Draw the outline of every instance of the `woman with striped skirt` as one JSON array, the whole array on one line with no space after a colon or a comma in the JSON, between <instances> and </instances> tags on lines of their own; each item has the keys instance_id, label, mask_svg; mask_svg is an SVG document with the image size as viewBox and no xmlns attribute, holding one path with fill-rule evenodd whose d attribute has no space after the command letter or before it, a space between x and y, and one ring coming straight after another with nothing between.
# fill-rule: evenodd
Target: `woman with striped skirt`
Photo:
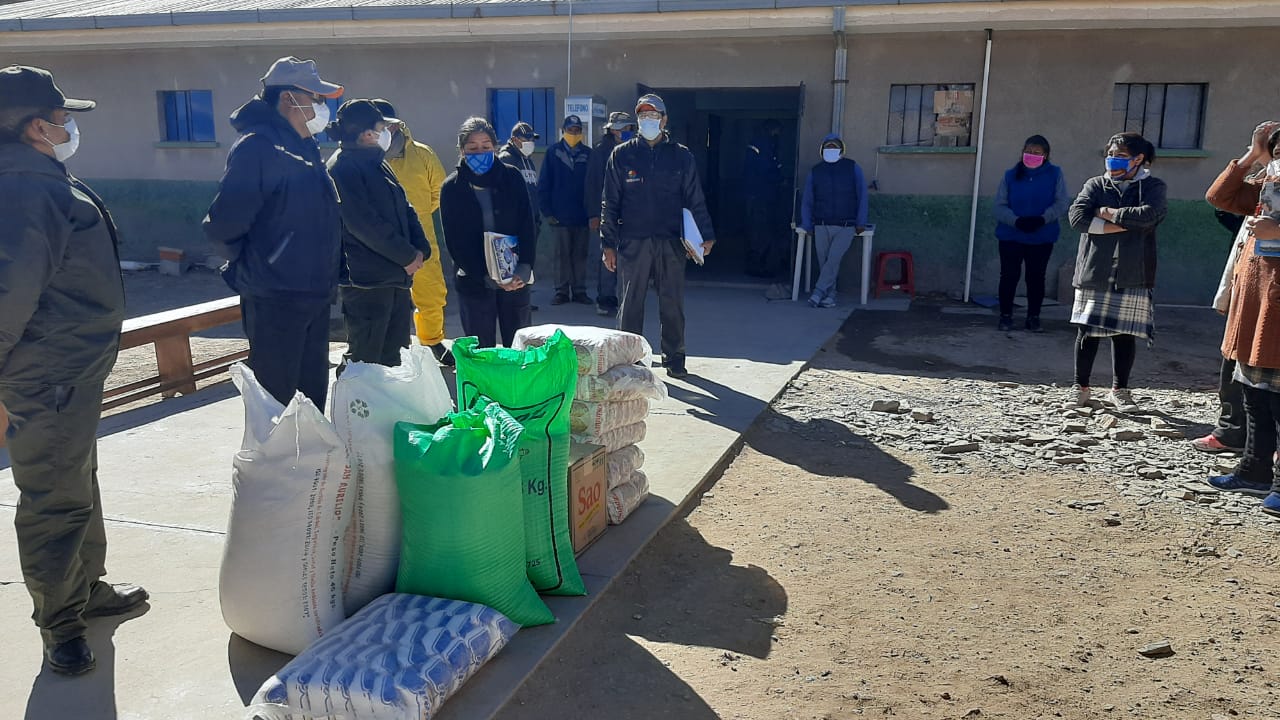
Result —
<instances>
[{"instance_id":1,"label":"woman with striped skirt","mask_svg":"<svg viewBox=\"0 0 1280 720\"><path fill-rule=\"evenodd\" d=\"M1103 337L1112 339L1112 389L1103 401L1122 412L1138 412L1128 385L1140 337L1150 344L1154 336L1153 294L1156 266L1156 229L1167 213L1165 183L1151 175L1150 168L1155 156L1155 147L1138 133L1127 132L1112 136L1105 147L1105 173L1087 180L1068 212L1070 224L1081 232L1073 282L1075 293L1071 322L1078 326L1075 352L1076 404L1087 405L1092 399L1090 380L1094 361Z\"/></svg>"}]
</instances>

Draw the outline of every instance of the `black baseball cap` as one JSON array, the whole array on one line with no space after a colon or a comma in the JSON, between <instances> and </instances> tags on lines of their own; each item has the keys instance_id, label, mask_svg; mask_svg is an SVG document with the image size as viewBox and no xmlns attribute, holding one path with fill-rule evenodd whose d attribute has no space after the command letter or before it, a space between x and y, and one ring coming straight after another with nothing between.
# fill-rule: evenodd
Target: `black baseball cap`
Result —
<instances>
[{"instance_id":1,"label":"black baseball cap","mask_svg":"<svg viewBox=\"0 0 1280 720\"><path fill-rule=\"evenodd\" d=\"M380 122L399 122L394 118L387 118L375 105L372 101L365 99L353 99L347 101L340 106L336 115L336 124L340 130L343 137L350 138L355 137L367 130L373 129Z\"/></svg>"},{"instance_id":2,"label":"black baseball cap","mask_svg":"<svg viewBox=\"0 0 1280 720\"><path fill-rule=\"evenodd\" d=\"M573 127L583 128L583 123L580 117L576 114L572 114L565 117L562 125L562 129L567 129Z\"/></svg>"},{"instance_id":3,"label":"black baseball cap","mask_svg":"<svg viewBox=\"0 0 1280 720\"><path fill-rule=\"evenodd\" d=\"M529 140L537 140L540 136L529 123L521 121L514 126L511 132L511 136Z\"/></svg>"},{"instance_id":4,"label":"black baseball cap","mask_svg":"<svg viewBox=\"0 0 1280 720\"><path fill-rule=\"evenodd\" d=\"M64 109L69 111L82 112L93 110L96 106L96 101L67 98L55 83L52 74L47 70L29 66L11 65L0 70L0 109L27 107L38 108Z\"/></svg>"}]
</instances>

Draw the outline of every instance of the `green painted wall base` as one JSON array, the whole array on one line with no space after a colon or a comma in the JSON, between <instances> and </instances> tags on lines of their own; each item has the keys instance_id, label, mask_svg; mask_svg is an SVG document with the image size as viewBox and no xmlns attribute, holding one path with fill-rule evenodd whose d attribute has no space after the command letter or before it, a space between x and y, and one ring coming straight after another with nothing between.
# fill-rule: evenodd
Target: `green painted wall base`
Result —
<instances>
[{"instance_id":1,"label":"green painted wall base","mask_svg":"<svg viewBox=\"0 0 1280 720\"><path fill-rule=\"evenodd\" d=\"M153 262L158 260L157 247L163 246L185 250L189 259L198 263L213 251L202 235L201 223L217 189L216 182L92 179L85 179L86 183L100 194L121 230L121 259Z\"/></svg>"}]
</instances>

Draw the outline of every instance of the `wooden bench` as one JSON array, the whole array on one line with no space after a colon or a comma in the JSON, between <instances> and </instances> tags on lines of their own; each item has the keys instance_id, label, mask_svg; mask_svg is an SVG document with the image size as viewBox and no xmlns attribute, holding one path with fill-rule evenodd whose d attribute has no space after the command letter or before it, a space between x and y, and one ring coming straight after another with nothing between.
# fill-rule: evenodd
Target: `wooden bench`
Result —
<instances>
[{"instance_id":1,"label":"wooden bench","mask_svg":"<svg viewBox=\"0 0 1280 720\"><path fill-rule=\"evenodd\" d=\"M217 300L126 320L123 326L120 343L121 350L150 345L154 345L158 371L157 376L109 389L104 393L104 411L159 393L163 397L194 393L197 381L224 372L233 363L247 357L248 350L237 351L197 364L193 363L190 340L193 333L240 321L241 311L239 296Z\"/></svg>"},{"instance_id":2,"label":"wooden bench","mask_svg":"<svg viewBox=\"0 0 1280 720\"><path fill-rule=\"evenodd\" d=\"M158 370L157 376L104 391L103 410L111 409L158 393L164 397L172 397L179 393L188 394L196 391L196 381L225 371L235 362L247 357L248 350L234 352L194 365L189 341L192 333L236 322L241 319L240 298L234 296L127 320L123 325L120 342L121 350L152 344L155 348ZM5 434L8 424L7 413L0 406L0 448L6 447Z\"/></svg>"}]
</instances>

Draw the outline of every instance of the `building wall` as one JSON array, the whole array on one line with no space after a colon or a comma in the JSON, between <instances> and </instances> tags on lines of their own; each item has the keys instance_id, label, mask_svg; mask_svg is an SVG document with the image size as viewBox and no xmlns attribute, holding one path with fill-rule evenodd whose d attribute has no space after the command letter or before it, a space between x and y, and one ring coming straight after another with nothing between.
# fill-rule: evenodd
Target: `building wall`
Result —
<instances>
[{"instance_id":1,"label":"building wall","mask_svg":"<svg viewBox=\"0 0 1280 720\"><path fill-rule=\"evenodd\" d=\"M216 116L224 118L258 89L258 78L276 57L287 54L316 58L324 75L346 85L350 97L384 96L394 101L419 138L435 147L448 167L454 162L455 128L469 114L486 114L488 87L556 87L558 103L566 94L565 46L560 42L411 45L319 45L11 54L10 60L52 68L67 93L98 98L100 108L83 119L84 144L71 166L80 176L97 180L124 229L127 257L150 258L156 245L180 245L204 252L198 226L235 135L225 122L218 122L218 148L158 148L157 90L212 89ZM1112 132L1111 93L1116 82L1208 82L1203 157L1159 157L1152 170L1169 184L1172 214L1161 230L1159 300L1207 303L1228 240L1201 199L1205 188L1229 158L1240 151L1257 121L1276 112L1277 93L1267 84L1250 84L1260 48L1272 30L1164 30L1002 31L995 34L974 263L974 293L993 293L998 271L989 205L1003 172L1018 159L1024 137L1044 133L1053 144L1053 161L1063 167L1072 191L1101 170L1101 145ZM883 154L891 84L971 82L980 96L985 36L983 32L860 34L851 27L844 132L850 155L860 162L877 189L871 191L877 250L904 249L914 252L920 291L956 291L962 288L976 153ZM574 40L573 92L606 96L612 109L629 107L639 82L658 87L752 87L805 85L805 113L800 127L801 169L817 161L817 140L830 129L833 39L819 35L768 39L702 38L682 41ZM1074 254L1075 235L1065 229L1051 271ZM856 290L858 258L846 258L845 290Z\"/></svg>"}]
</instances>

